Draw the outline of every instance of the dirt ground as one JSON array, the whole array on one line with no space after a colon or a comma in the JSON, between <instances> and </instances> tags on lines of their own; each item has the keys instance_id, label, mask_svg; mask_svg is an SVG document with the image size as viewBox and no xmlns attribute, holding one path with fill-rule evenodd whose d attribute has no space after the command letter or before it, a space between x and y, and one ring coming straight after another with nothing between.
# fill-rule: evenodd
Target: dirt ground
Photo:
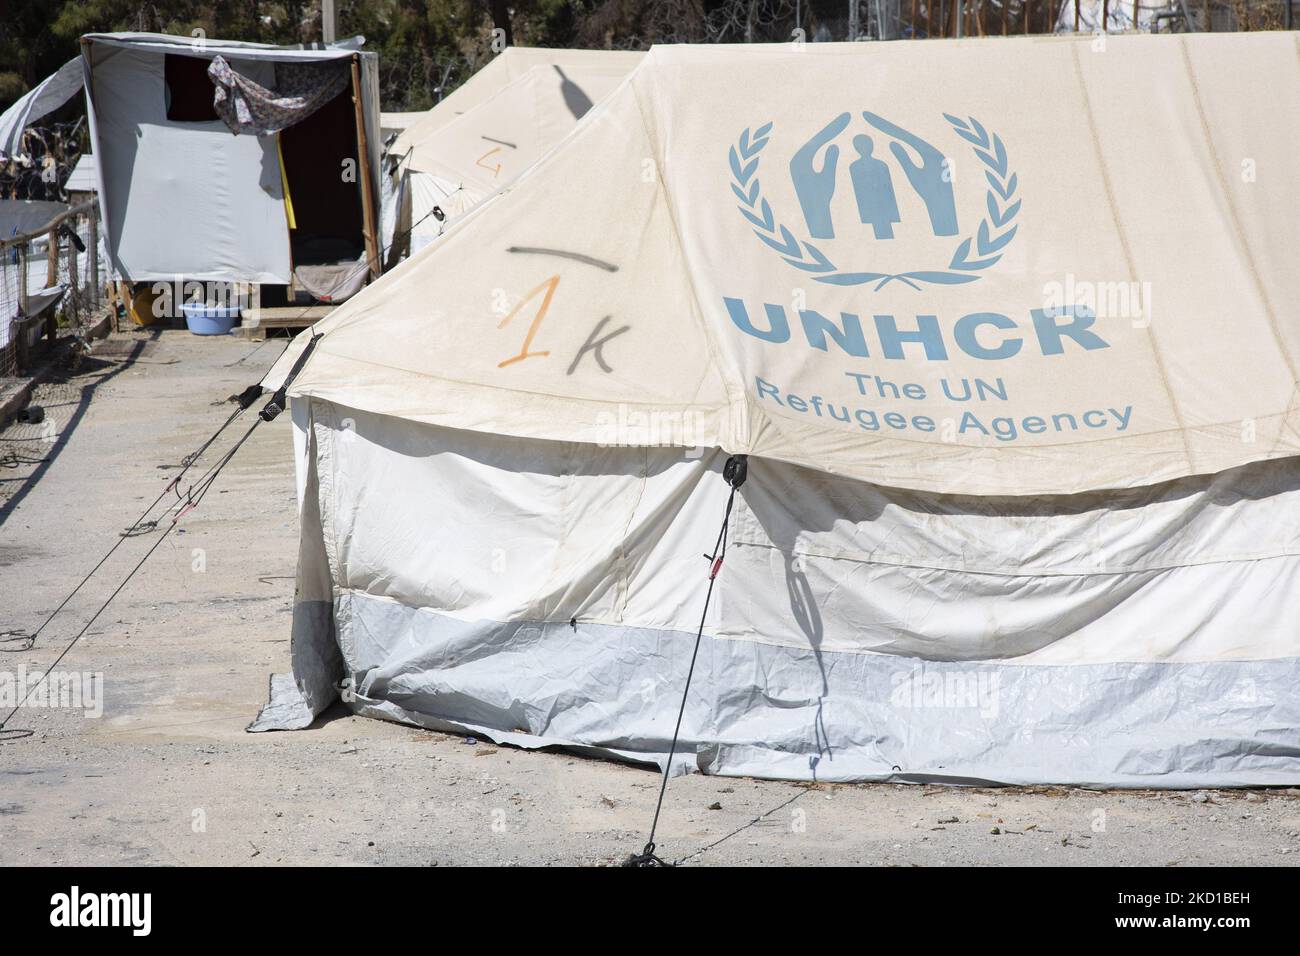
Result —
<instances>
[{"instance_id":1,"label":"dirt ground","mask_svg":"<svg viewBox=\"0 0 1300 956\"><path fill-rule=\"evenodd\" d=\"M525 752L331 711L306 732L253 735L243 732L266 696L268 674L286 669L297 528L288 415L257 431L197 510L189 514L58 667L59 674L102 675L102 717L70 708L24 707L0 746L0 864L607 864L641 848L659 784L651 770L548 752ZM1300 790L1179 793L794 784L696 775L671 782L658 838L662 855L696 864L1288 865L1300 862ZM28 651L14 632L32 632L164 487L180 459L199 445L230 411L221 401L257 381L285 344L142 331L115 335L78 371L37 389L49 421L9 426L0 437L0 675L45 669L156 539L152 535L129 539Z\"/></svg>"}]
</instances>

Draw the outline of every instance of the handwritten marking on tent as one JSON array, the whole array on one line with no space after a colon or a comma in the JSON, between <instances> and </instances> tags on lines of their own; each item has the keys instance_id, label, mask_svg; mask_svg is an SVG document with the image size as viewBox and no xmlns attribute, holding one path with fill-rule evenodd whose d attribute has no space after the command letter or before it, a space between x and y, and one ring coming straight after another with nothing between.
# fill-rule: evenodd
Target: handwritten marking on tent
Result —
<instances>
[{"instance_id":1,"label":"handwritten marking on tent","mask_svg":"<svg viewBox=\"0 0 1300 956\"><path fill-rule=\"evenodd\" d=\"M540 247L522 247L512 246L507 248L507 253L529 254L550 255L569 259L591 265L612 273L619 271L617 265L583 254L571 252L563 250Z\"/></svg>"},{"instance_id":2,"label":"handwritten marking on tent","mask_svg":"<svg viewBox=\"0 0 1300 956\"><path fill-rule=\"evenodd\" d=\"M572 375L583 357L588 351L592 352L596 362L604 372L608 373L612 372L612 368L606 363L603 357L603 348L604 344L619 335L630 330L630 326L623 326L601 337L600 332L613 317L607 314L599 321L575 356L566 373Z\"/></svg>"},{"instance_id":3,"label":"handwritten marking on tent","mask_svg":"<svg viewBox=\"0 0 1300 956\"><path fill-rule=\"evenodd\" d=\"M502 167L499 162L494 166L484 165L483 160L501 151L501 147L495 147L485 153L476 160L475 165L488 170L492 171L494 176L499 175Z\"/></svg>"},{"instance_id":4,"label":"handwritten marking on tent","mask_svg":"<svg viewBox=\"0 0 1300 956\"><path fill-rule=\"evenodd\" d=\"M498 369L531 357L549 357L550 351L530 352L530 347L540 325L548 310L561 276L556 274L541 283L528 292L524 299L499 323L498 329L504 329L518 312L542 290L547 290L526 334L519 354L506 359L498 364Z\"/></svg>"},{"instance_id":5,"label":"handwritten marking on tent","mask_svg":"<svg viewBox=\"0 0 1300 956\"><path fill-rule=\"evenodd\" d=\"M482 140L493 143L512 149L518 149L517 144L511 143L507 141L499 140L485 135L481 135Z\"/></svg>"}]
</instances>

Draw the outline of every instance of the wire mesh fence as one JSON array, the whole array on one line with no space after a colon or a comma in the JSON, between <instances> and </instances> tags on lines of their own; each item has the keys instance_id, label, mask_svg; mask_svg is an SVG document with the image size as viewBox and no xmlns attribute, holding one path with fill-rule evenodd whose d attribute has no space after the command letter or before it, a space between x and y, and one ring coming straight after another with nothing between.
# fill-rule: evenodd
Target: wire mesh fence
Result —
<instances>
[{"instance_id":1,"label":"wire mesh fence","mask_svg":"<svg viewBox=\"0 0 1300 956\"><path fill-rule=\"evenodd\" d=\"M73 205L52 206L55 214L40 224L23 223L23 232L0 238L0 378L17 376L41 358L46 346L64 334L84 341L86 331L100 319L106 306L104 284L109 275L99 219L99 205L94 199Z\"/></svg>"}]
</instances>

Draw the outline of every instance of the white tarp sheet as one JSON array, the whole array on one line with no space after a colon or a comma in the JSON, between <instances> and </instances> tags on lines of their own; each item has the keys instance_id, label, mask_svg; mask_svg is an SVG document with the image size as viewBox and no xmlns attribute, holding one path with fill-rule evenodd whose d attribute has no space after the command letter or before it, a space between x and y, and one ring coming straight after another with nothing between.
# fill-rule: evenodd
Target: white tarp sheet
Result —
<instances>
[{"instance_id":1,"label":"white tarp sheet","mask_svg":"<svg viewBox=\"0 0 1300 956\"><path fill-rule=\"evenodd\" d=\"M1042 498L978 498L892 490L752 457L704 631L679 757L707 772L807 779L978 782L1183 787L1300 783L1300 700L1293 690L1300 671L1300 469L1293 458L1126 492ZM726 495L718 452L612 448L505 438L419 425L313 400L294 403L303 531L293 644L294 680L280 679L256 730L302 727L344 690L357 712L444 729L469 729L521 747L563 743L616 756L663 762L699 620L708 563Z\"/></svg>"}]
</instances>

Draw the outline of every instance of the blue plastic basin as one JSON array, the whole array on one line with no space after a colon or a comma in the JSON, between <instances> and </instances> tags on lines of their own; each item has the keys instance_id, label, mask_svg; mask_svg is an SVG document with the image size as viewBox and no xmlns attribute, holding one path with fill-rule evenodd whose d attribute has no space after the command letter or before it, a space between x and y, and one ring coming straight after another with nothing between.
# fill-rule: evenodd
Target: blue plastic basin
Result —
<instances>
[{"instance_id":1,"label":"blue plastic basin","mask_svg":"<svg viewBox=\"0 0 1300 956\"><path fill-rule=\"evenodd\" d=\"M185 319L187 327L192 333L202 335L221 335L229 333L239 319L240 306L216 306L199 303L185 303L180 306Z\"/></svg>"}]
</instances>

